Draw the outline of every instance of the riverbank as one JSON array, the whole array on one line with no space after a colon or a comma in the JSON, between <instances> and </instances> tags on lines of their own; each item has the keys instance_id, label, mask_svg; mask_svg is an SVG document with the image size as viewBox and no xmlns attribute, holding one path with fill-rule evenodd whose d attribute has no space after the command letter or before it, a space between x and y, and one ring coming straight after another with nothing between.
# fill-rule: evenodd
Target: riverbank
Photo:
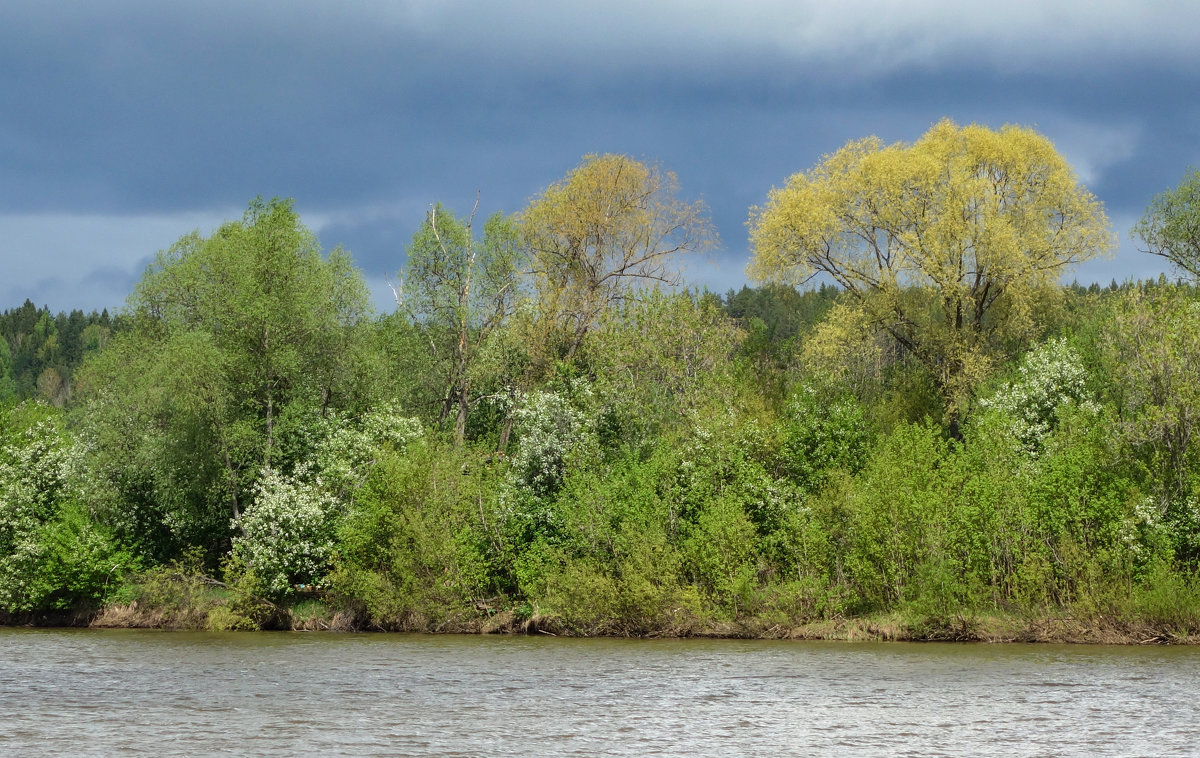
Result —
<instances>
[{"instance_id":1,"label":"riverbank","mask_svg":"<svg viewBox=\"0 0 1200 758\"><path fill-rule=\"evenodd\" d=\"M518 635L588 638L705 638L904 642L1063 643L1127 645L1200 645L1200 598L1194 584L1173 582L1169 576L1159 581L1086 593L1071 604L999 608L981 604L966 609L952 604L904 603L889 609L865 613L819 611L795 597L744 603L732 612L681 594L640 605L622 596L600 607L579 595L566 596L560 605L545 605L503 595L475 600L417 603L386 595L386 603L331 588L296 587L283 599L272 600L255 591L253 583L220 581L195 567L175 565L128 576L103 601L56 610L0 614L0 626L217 631L402 632L427 634Z\"/></svg>"},{"instance_id":2,"label":"riverbank","mask_svg":"<svg viewBox=\"0 0 1200 758\"><path fill-rule=\"evenodd\" d=\"M1200 634L1182 632L1141 623L1102 619L1083 619L1067 616L1028 618L994 615L957 619L943 626L931 627L926 620L908 618L901 614L815 621L794 625L768 624L755 620L710 622L684 628L650 630L638 635L586 634L565 627L554 618L535 616L523 620L508 612L449 625L426 626L416 620L390 628L359 625L351 614L343 612L325 616L310 613L294 615L268 628L301 631L361 632L365 631L476 634L538 634L568 637L635 636L650 638L682 638L777 639L843 641L943 641L1000 643L1055 643L1127 645L1150 644L1200 644ZM129 628L214 629L212 625L186 626L163 622L158 611L143 612L134 607L107 608L86 625L95 628Z\"/></svg>"},{"instance_id":3,"label":"riverbank","mask_svg":"<svg viewBox=\"0 0 1200 758\"><path fill-rule=\"evenodd\" d=\"M1134 620L1063 613L1034 616L993 613L957 616L942 620L899 613L787 623L762 619L714 620L693 619L670 627L621 632L613 630L592 632L570 628L556 617L537 614L522 617L510 610L460 615L451 619L434 620L412 616L383 625L364 622L361 616L345 609L336 609L319 600L308 600L286 607L278 607L251 620L229 598L214 596L211 602L182 607L144 605L134 602L92 610L80 609L1 618L0 626L235 631L265 630L317 632L402 632L436 634L542 635L564 637L708 638L878 642L909 642L938 641L994 643L1050 643L1128 645L1200 645L1200 634L1194 630Z\"/></svg>"}]
</instances>

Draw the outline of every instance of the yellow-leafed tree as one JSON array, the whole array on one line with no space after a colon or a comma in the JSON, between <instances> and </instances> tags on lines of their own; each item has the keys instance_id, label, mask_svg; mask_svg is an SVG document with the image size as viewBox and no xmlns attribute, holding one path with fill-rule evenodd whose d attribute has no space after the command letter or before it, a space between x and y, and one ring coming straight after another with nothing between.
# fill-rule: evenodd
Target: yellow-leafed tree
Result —
<instances>
[{"instance_id":1,"label":"yellow-leafed tree","mask_svg":"<svg viewBox=\"0 0 1200 758\"><path fill-rule=\"evenodd\" d=\"M541 308L568 332L567 355L574 355L586 333L606 309L644 287L680 284L680 256L705 250L717 240L703 203L679 200L676 175L622 154L587 155L581 164L530 202L519 218L530 253Z\"/></svg>"},{"instance_id":2,"label":"yellow-leafed tree","mask_svg":"<svg viewBox=\"0 0 1200 758\"><path fill-rule=\"evenodd\" d=\"M756 280L801 283L824 273L845 289L868 327L884 331L929 371L945 402L948 425L954 435L974 389L995 363L998 345L1026 340L1036 332L1035 307L1071 265L1107 252L1114 244L1101 203L1078 182L1073 170L1048 139L1027 128L1007 126L997 131L978 125L962 127L943 119L915 143L886 145L875 137L853 141L809 171L793 175L783 189L772 189L765 207L752 209L749 223L752 251L748 274Z\"/></svg>"}]
</instances>

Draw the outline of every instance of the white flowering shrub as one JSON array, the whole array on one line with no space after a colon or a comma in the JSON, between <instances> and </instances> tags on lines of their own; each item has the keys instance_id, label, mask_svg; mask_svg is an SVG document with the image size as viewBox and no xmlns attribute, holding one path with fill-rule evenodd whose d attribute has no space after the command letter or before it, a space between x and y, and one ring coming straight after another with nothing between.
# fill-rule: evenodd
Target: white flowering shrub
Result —
<instances>
[{"instance_id":1,"label":"white flowering shrub","mask_svg":"<svg viewBox=\"0 0 1200 758\"><path fill-rule=\"evenodd\" d=\"M38 594L36 590L37 569L44 557L44 548L40 535L42 520L37 517L31 505L35 498L33 492L19 483L4 482L0 487L0 608L11 611L29 610L32 598ZM0 470L0 477L8 477L12 472Z\"/></svg>"},{"instance_id":2,"label":"white flowering shrub","mask_svg":"<svg viewBox=\"0 0 1200 758\"><path fill-rule=\"evenodd\" d=\"M518 443L511 461L516 485L538 496L552 495L562 483L568 456L593 441L594 429L587 416L572 403L570 399L560 392L535 391L526 395L514 413L515 427L519 434ZM589 397L589 389L580 382L572 388L574 394Z\"/></svg>"},{"instance_id":3,"label":"white flowering shrub","mask_svg":"<svg viewBox=\"0 0 1200 758\"><path fill-rule=\"evenodd\" d=\"M39 512L47 510L64 487L72 461L70 445L64 437L58 421L52 419L43 419L11 436L0 448L0 492L8 496L9 505L23 511Z\"/></svg>"},{"instance_id":4,"label":"white flowering shrub","mask_svg":"<svg viewBox=\"0 0 1200 758\"><path fill-rule=\"evenodd\" d=\"M335 546L336 520L340 506L338 500L322 488L318 481L306 481L308 471L306 467L300 467L293 476L285 476L272 469L264 469L255 488L255 499L233 526L241 531L233 540L233 556L250 569L269 594L279 597L289 594L295 584L318 584L328 571Z\"/></svg>"},{"instance_id":5,"label":"white flowering shrub","mask_svg":"<svg viewBox=\"0 0 1200 758\"><path fill-rule=\"evenodd\" d=\"M1118 537L1124 544L1137 567L1143 568L1156 559L1171 559L1171 531L1168 524L1164 522L1160 505L1153 496L1146 495L1134 502L1131 515L1124 521L1119 530Z\"/></svg>"},{"instance_id":6,"label":"white flowering shrub","mask_svg":"<svg viewBox=\"0 0 1200 758\"><path fill-rule=\"evenodd\" d=\"M276 597L287 596L296 584L319 584L328 573L336 545L337 530L353 491L361 485L383 450L403 451L424 435L420 420L403 415L395 405L381 405L357 419L333 418L309 424L304 431L310 440L308 457L296 465L289 476L271 467L263 470L255 487L253 501L234 524L233 555L235 562L250 570L265 592Z\"/></svg>"},{"instance_id":7,"label":"white flowering shrub","mask_svg":"<svg viewBox=\"0 0 1200 758\"><path fill-rule=\"evenodd\" d=\"M358 423L344 421L333 426L317 444L313 458L315 471L324 487L345 497L362 483L382 448L403 452L409 445L423 436L424 431L420 421L416 418L405 416L396 405L387 404L365 413Z\"/></svg>"},{"instance_id":8,"label":"white flowering shrub","mask_svg":"<svg viewBox=\"0 0 1200 758\"><path fill-rule=\"evenodd\" d=\"M1200 504L1195 495L1191 495L1174 504L1168 511L1172 529L1173 545L1177 556L1181 557L1194 563L1200 555Z\"/></svg>"},{"instance_id":9,"label":"white flowering shrub","mask_svg":"<svg viewBox=\"0 0 1200 758\"><path fill-rule=\"evenodd\" d=\"M1074 406L1090 413L1098 412L1098 406L1091 400L1086 387L1087 373L1077 352L1062 338L1051 338L1025 355L1018 369L1019 376L1017 380L1004 386L989 399L981 401L982 407L1002 413L1008 421L1009 432L1031 455L1037 455L1045 439L1055 427L1065 406Z\"/></svg>"},{"instance_id":10,"label":"white flowering shrub","mask_svg":"<svg viewBox=\"0 0 1200 758\"><path fill-rule=\"evenodd\" d=\"M799 506L801 490L785 478L774 475L767 469L775 467L775 441L770 429L764 429L755 419L743 420L728 412L725 417L715 416L702 419L693 413L693 425L685 442L675 449L679 452L671 478L672 528L697 528L705 513L719 502L738 506L761 536L775 532Z\"/></svg>"},{"instance_id":11,"label":"white flowering shrub","mask_svg":"<svg viewBox=\"0 0 1200 758\"><path fill-rule=\"evenodd\" d=\"M1122 524L1119 534L1134 559L1136 565L1143 568L1155 560L1169 561L1173 560L1194 561L1200 554L1200 502L1194 494L1173 501L1150 495L1146 495L1134 502L1131 516Z\"/></svg>"},{"instance_id":12,"label":"white flowering shrub","mask_svg":"<svg viewBox=\"0 0 1200 758\"><path fill-rule=\"evenodd\" d=\"M554 497L562 487L570 459L596 446L595 422L571 400L571 395L585 404L592 399L591 389L585 382L577 381L565 391L538 391L518 395L513 413L517 442L510 460L509 479L499 494L500 516L513 544L523 545L539 538L554 542L558 537L561 524Z\"/></svg>"},{"instance_id":13,"label":"white flowering shrub","mask_svg":"<svg viewBox=\"0 0 1200 758\"><path fill-rule=\"evenodd\" d=\"M97 525L85 509L75 504L82 501L81 450L66 433L61 415L42 405L34 403L12 409L7 416L0 414L0 609L16 612L52 607L63 608L78 600L100 597L108 573L128 563L128 556L118 554L107 533ZM13 426L5 434L6 422Z\"/></svg>"},{"instance_id":14,"label":"white flowering shrub","mask_svg":"<svg viewBox=\"0 0 1200 758\"><path fill-rule=\"evenodd\" d=\"M71 451L57 418L49 417L11 435L0 448L0 608L11 610L28 610L38 595L38 568L44 560L46 549L41 538L42 527L54 514L56 500L63 491L72 460Z\"/></svg>"}]
</instances>

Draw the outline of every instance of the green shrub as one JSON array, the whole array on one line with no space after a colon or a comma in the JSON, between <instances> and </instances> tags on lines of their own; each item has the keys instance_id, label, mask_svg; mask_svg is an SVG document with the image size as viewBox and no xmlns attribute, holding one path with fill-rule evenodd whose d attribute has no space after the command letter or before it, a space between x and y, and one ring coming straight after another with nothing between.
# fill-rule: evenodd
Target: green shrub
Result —
<instances>
[{"instance_id":1,"label":"green shrub","mask_svg":"<svg viewBox=\"0 0 1200 758\"><path fill-rule=\"evenodd\" d=\"M892 609L906 600L909 587L921 565L937 552L947 524L953 517L952 488L947 488L943 468L950 452L950 446L932 426L903 425L886 437L859 477L842 494L846 511L846 547L845 568L850 585L867 610L879 611Z\"/></svg>"},{"instance_id":2,"label":"green shrub","mask_svg":"<svg viewBox=\"0 0 1200 758\"><path fill-rule=\"evenodd\" d=\"M1137 616L1145 623L1171 634L1183 636L1200 632L1200 582L1195 575L1183 575L1163 562L1157 562L1143 580L1137 584L1134 590L1133 604Z\"/></svg>"},{"instance_id":3,"label":"green shrub","mask_svg":"<svg viewBox=\"0 0 1200 758\"><path fill-rule=\"evenodd\" d=\"M694 582L719 606L735 614L744 605L756 575L755 547L756 543L756 530L738 501L731 497L719 497L701 511L694 525L689 527L682 545L682 551L687 572Z\"/></svg>"},{"instance_id":4,"label":"green shrub","mask_svg":"<svg viewBox=\"0 0 1200 758\"><path fill-rule=\"evenodd\" d=\"M480 456L464 455L463 450L431 443L411 446L404 454L384 454L356 494L348 512L339 527L335 570L328 580L331 591L345 603L360 604L371 623L392 628L438 628L474 614L474 604L499 593L498 540L496 492L504 480L504 472L495 470Z\"/></svg>"},{"instance_id":5,"label":"green shrub","mask_svg":"<svg viewBox=\"0 0 1200 758\"><path fill-rule=\"evenodd\" d=\"M1041 450L1043 441L1058 425L1062 414L1072 411L1094 415L1100 411L1087 389L1088 375L1078 352L1062 338L1052 338L1037 346L1022 358L1015 380L1005 385L992 396L981 401L983 407L1001 415L1005 420L1008 432L1030 455L1036 456Z\"/></svg>"},{"instance_id":6,"label":"green shrub","mask_svg":"<svg viewBox=\"0 0 1200 758\"><path fill-rule=\"evenodd\" d=\"M836 395L830 391L821 392L809 385L798 387L789 400L781 422L783 437L780 456L784 472L806 492L814 492L822 486L833 471L841 469L853 474L861 469L866 460L869 441L868 429L862 409L851 395Z\"/></svg>"},{"instance_id":7,"label":"green shrub","mask_svg":"<svg viewBox=\"0 0 1200 758\"><path fill-rule=\"evenodd\" d=\"M280 598L292 594L295 585L319 584L328 572L335 545L336 520L339 515L339 502L317 485L303 480L306 470L302 469L289 478L268 468L262 474L255 488L255 499L235 525L242 532L233 538L233 556L251 570L265 592L272 597Z\"/></svg>"},{"instance_id":8,"label":"green shrub","mask_svg":"<svg viewBox=\"0 0 1200 758\"><path fill-rule=\"evenodd\" d=\"M0 422L0 610L15 612L71 608L81 604L95 606L135 562L119 545L111 535L81 503L87 492L80 465L80 448L67 432L61 412L37 403L24 403L4 412Z\"/></svg>"}]
</instances>

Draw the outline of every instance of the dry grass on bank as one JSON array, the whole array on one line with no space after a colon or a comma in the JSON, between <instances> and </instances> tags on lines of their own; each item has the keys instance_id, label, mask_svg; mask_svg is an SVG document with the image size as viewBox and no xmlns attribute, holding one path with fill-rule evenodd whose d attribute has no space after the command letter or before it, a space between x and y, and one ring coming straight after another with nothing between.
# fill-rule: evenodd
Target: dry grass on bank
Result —
<instances>
[{"instance_id":1,"label":"dry grass on bank","mask_svg":"<svg viewBox=\"0 0 1200 758\"><path fill-rule=\"evenodd\" d=\"M863 617L838 618L791 624L778 620L740 619L732 621L694 618L662 629L645 629L614 624L584 629L574 628L552 614L519 615L511 609L498 608L480 612L464 612L435 619L416 613L370 622L363 613L339 606L324 599L306 598L289 607L260 605L220 588L181 583L178 594L164 592L168 587L156 587L142 599L108 605L95 614L8 620L20 624L90 626L96 628L140 628L218 630L268 629L331 632L388 631L471 634L516 634L579 637L594 636L872 641L931 641L1112 644L1200 644L1200 635L1190 628L1111 617L1064 613L1035 616L993 614L931 619L896 612Z\"/></svg>"}]
</instances>

